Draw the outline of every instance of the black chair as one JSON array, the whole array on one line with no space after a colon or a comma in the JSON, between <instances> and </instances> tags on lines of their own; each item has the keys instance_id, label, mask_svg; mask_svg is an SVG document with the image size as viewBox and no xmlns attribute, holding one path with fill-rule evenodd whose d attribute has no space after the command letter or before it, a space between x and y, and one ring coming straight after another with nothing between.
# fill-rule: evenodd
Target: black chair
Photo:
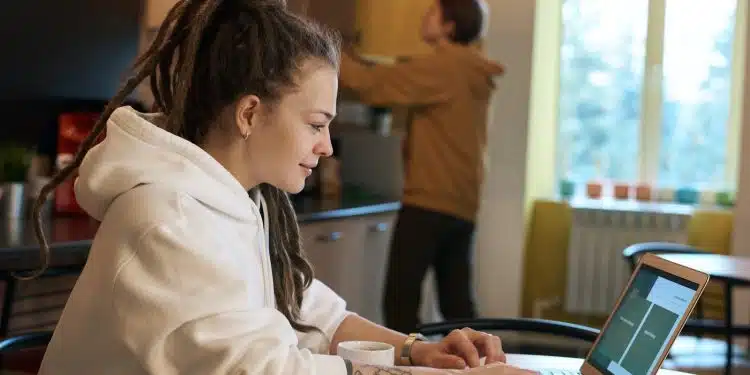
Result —
<instances>
[{"instance_id":1,"label":"black chair","mask_svg":"<svg viewBox=\"0 0 750 375\"><path fill-rule=\"evenodd\" d=\"M629 263L632 271L634 271L641 256L647 253L656 254L705 254L706 251L684 244L665 242L646 242L631 245L623 250L623 256ZM719 304L708 298L709 296L704 293L701 299L697 302L694 313L694 318L688 320L683 330L683 333L695 334L699 338L708 333L720 334L723 326L722 322L715 320L709 320L705 318L706 304L710 301L712 306Z\"/></svg>"},{"instance_id":2,"label":"black chair","mask_svg":"<svg viewBox=\"0 0 750 375\"><path fill-rule=\"evenodd\" d=\"M699 249L688 245L676 243L664 242L646 242L644 243L637 243L627 247L623 251L623 255L629 263L632 271L634 271L641 256L647 253L656 254L701 254L706 252Z\"/></svg>"},{"instance_id":3,"label":"black chair","mask_svg":"<svg viewBox=\"0 0 750 375\"><path fill-rule=\"evenodd\" d=\"M53 332L51 331L41 331L39 332L33 332L3 339L0 343L0 355L15 351L34 348L45 347L51 340Z\"/></svg>"},{"instance_id":4,"label":"black chair","mask_svg":"<svg viewBox=\"0 0 750 375\"><path fill-rule=\"evenodd\" d=\"M18 358L13 354L18 354L25 350L38 349L46 348L52 337L53 331L40 331L22 334L0 340L0 373L5 370L4 365L10 362L15 362L19 361L28 363L28 356L24 359ZM34 358L33 362L34 366L38 365L37 361L41 360L41 358Z\"/></svg>"},{"instance_id":5,"label":"black chair","mask_svg":"<svg viewBox=\"0 0 750 375\"><path fill-rule=\"evenodd\" d=\"M503 340L503 347L506 352L525 354L552 355L575 357L585 356L588 351L595 341L599 333L598 329L576 324L543 319L525 318L482 318L478 319L455 320L419 325L416 331L428 337L443 336L448 335L451 331L466 327L479 331L497 334ZM550 336L558 336L564 340L550 340ZM509 333L516 333L522 335L514 335Z\"/></svg>"},{"instance_id":6,"label":"black chair","mask_svg":"<svg viewBox=\"0 0 750 375\"><path fill-rule=\"evenodd\" d=\"M18 281L11 272L4 272L0 274L0 280L4 285L4 289L2 305L0 309L0 337L6 337L10 332L10 320L13 314L13 305L17 298L16 291L18 285ZM40 278L63 276L70 275L79 275L82 271L84 265L77 265L75 266L57 267L48 269ZM29 298L36 297L35 295L28 295L24 298ZM24 327L24 329L33 329L36 327ZM69 294L69 290L60 292ZM53 308L61 308L64 306L56 306ZM48 321L43 324L47 325Z\"/></svg>"}]
</instances>

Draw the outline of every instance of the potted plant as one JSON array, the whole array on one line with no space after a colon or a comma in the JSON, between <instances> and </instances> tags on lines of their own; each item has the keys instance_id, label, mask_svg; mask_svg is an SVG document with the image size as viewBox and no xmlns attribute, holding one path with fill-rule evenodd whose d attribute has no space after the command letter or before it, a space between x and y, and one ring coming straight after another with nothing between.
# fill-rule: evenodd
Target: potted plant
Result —
<instances>
[{"instance_id":1,"label":"potted plant","mask_svg":"<svg viewBox=\"0 0 750 375\"><path fill-rule=\"evenodd\" d=\"M0 215L8 217L19 217L23 215L23 207L25 199L24 188L27 173L30 163L30 155L29 150L23 147L12 145L0 146L0 211Z\"/></svg>"}]
</instances>

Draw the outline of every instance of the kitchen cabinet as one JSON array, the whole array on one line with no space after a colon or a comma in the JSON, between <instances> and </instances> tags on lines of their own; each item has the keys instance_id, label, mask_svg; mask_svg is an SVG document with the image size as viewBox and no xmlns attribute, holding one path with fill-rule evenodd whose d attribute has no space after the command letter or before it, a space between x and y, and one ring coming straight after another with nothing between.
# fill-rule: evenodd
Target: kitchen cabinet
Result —
<instances>
[{"instance_id":1,"label":"kitchen cabinet","mask_svg":"<svg viewBox=\"0 0 750 375\"><path fill-rule=\"evenodd\" d=\"M395 218L395 214L385 214L383 215L375 215L363 217L366 231L366 235L364 248L365 254L364 286L365 292L368 296L363 307L366 318L379 324L383 324L382 300L385 283L390 245Z\"/></svg>"},{"instance_id":2,"label":"kitchen cabinet","mask_svg":"<svg viewBox=\"0 0 750 375\"><path fill-rule=\"evenodd\" d=\"M373 57L390 57L407 56L429 52L430 48L421 40L420 30L423 15L434 0L287 0L287 6L290 11L310 18L337 30L346 38L357 39L357 50L361 55ZM145 15L145 25L147 30L158 28L177 0L148 0Z\"/></svg>"},{"instance_id":3,"label":"kitchen cabinet","mask_svg":"<svg viewBox=\"0 0 750 375\"><path fill-rule=\"evenodd\" d=\"M363 293L363 282L364 252L363 245L365 237L365 228L358 220L346 219L315 222L300 225L301 238L306 254L314 269L315 277L332 289L347 301L347 306L349 310L359 313L363 311L366 297Z\"/></svg>"},{"instance_id":4,"label":"kitchen cabinet","mask_svg":"<svg viewBox=\"0 0 750 375\"><path fill-rule=\"evenodd\" d=\"M287 0L287 7L291 11L309 18L334 29L341 33L347 39L356 37L357 33L357 26L356 22L357 6L358 1L352 0Z\"/></svg>"},{"instance_id":5,"label":"kitchen cabinet","mask_svg":"<svg viewBox=\"0 0 750 375\"><path fill-rule=\"evenodd\" d=\"M287 8L293 12L310 18L337 30L347 37L353 37L356 33L356 17L357 1L349 0L287 0ZM177 0L148 0L147 3L145 23L148 29L158 28L170 10L177 2Z\"/></svg>"},{"instance_id":6,"label":"kitchen cabinet","mask_svg":"<svg viewBox=\"0 0 750 375\"><path fill-rule=\"evenodd\" d=\"M382 297L390 240L396 213L384 213L333 220L305 223L300 226L301 236L308 259L312 264L317 278L331 288L347 301L348 309L374 322L382 323Z\"/></svg>"},{"instance_id":7,"label":"kitchen cabinet","mask_svg":"<svg viewBox=\"0 0 750 375\"><path fill-rule=\"evenodd\" d=\"M429 52L430 48L421 39L421 31L422 16L435 0L299 0L288 0L288 9L322 23L339 31L345 38L358 40L356 48L361 55L376 59L415 55Z\"/></svg>"},{"instance_id":8,"label":"kitchen cabinet","mask_svg":"<svg viewBox=\"0 0 750 375\"><path fill-rule=\"evenodd\" d=\"M429 52L430 48L421 39L421 25L423 16L429 7L433 4L435 0L357 0L356 26L360 36L357 50L361 55L375 57L393 57L410 56Z\"/></svg>"}]
</instances>

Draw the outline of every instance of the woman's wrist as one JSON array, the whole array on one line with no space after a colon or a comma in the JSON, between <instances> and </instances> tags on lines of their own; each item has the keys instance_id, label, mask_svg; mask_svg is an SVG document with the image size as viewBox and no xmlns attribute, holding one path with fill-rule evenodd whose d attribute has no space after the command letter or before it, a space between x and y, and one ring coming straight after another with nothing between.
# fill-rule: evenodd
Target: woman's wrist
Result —
<instances>
[{"instance_id":1,"label":"woman's wrist","mask_svg":"<svg viewBox=\"0 0 750 375\"><path fill-rule=\"evenodd\" d=\"M409 362L407 363L400 363L400 365L405 366L417 366L424 365L421 359L424 358L423 352L429 348L432 343L427 341L417 340L412 343L408 354Z\"/></svg>"}]
</instances>

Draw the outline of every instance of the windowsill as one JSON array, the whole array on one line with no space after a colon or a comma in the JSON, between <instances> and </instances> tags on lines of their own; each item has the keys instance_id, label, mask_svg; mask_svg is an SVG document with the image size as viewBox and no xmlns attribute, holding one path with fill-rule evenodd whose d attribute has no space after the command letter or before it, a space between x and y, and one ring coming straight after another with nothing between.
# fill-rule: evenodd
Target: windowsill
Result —
<instances>
[{"instance_id":1,"label":"windowsill","mask_svg":"<svg viewBox=\"0 0 750 375\"><path fill-rule=\"evenodd\" d=\"M596 210L663 214L682 215L692 215L696 210L732 211L732 207L728 207L711 204L699 204L693 205L670 202L648 201L641 202L632 199L628 200L619 200L612 198L593 199L581 197L576 197L569 200L558 198L556 198L560 201L568 202L572 208L582 210Z\"/></svg>"}]
</instances>

